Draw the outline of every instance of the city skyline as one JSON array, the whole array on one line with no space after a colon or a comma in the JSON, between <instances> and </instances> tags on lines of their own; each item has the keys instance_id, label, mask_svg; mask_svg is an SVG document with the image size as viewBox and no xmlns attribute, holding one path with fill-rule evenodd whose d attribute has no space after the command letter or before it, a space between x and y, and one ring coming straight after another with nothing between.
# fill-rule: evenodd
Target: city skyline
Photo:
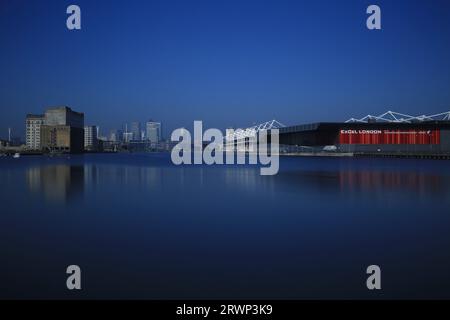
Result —
<instances>
[{"instance_id":1,"label":"city skyline","mask_svg":"<svg viewBox=\"0 0 450 320\"><path fill-rule=\"evenodd\" d=\"M145 150L150 150L161 149L163 144L166 149L168 145L164 139L162 132L162 122L155 121L151 119L145 122L137 121L131 122L129 129L127 123L124 124L125 129L115 129L110 131L108 135L102 135L99 125L85 124L84 113L76 111L68 106L56 106L47 108L40 114L26 114L26 129L25 142L16 139L12 140L9 132L9 138L1 143L8 147L21 147L28 152L33 154L37 152L52 153L72 153L114 151L115 153L120 147L130 151L128 142L134 144L130 149L142 148Z\"/></svg>"},{"instance_id":2,"label":"city skyline","mask_svg":"<svg viewBox=\"0 0 450 320\"><path fill-rule=\"evenodd\" d=\"M450 58L450 0L75 0L0 0L0 139L1 237L0 300L77 302L82 301L138 301L151 303L145 314L167 317L267 319L281 314L302 315L305 300L317 312L319 301L340 302L377 302L450 300L450 214Z\"/></svg>"},{"instance_id":3,"label":"city skyline","mask_svg":"<svg viewBox=\"0 0 450 320\"><path fill-rule=\"evenodd\" d=\"M104 129L100 124L93 124L86 120L85 127L97 127L97 134L98 138L106 138L106 140L112 140L108 138L114 133L115 135L119 132L126 133L126 128L128 124L139 123L140 127L144 123L144 127L146 127L148 123L156 123L160 125L158 136L158 141L165 137L161 127L162 121L149 118L149 120L137 121L127 121L116 127ZM18 132L14 132L10 127L6 128L7 132L4 137L3 133L0 133L0 139L5 141L9 141L11 139L15 139L20 138L24 144L28 144L27 133L27 122L30 120L34 121L43 122L44 115L39 113L40 114L27 113L24 118L23 130ZM149 130L145 129L139 131L145 135L136 139L133 135L133 140L146 140L146 139ZM44 108L47 109L56 108L59 106L51 106ZM28 143L36 145L36 140ZM66 107L65 105L61 105L61 107ZM128 132L131 133L131 128Z\"/></svg>"},{"instance_id":4,"label":"city skyline","mask_svg":"<svg viewBox=\"0 0 450 320\"><path fill-rule=\"evenodd\" d=\"M0 6L2 49L0 53L0 104L5 111L0 120L0 137L5 138L10 127L15 135L24 136L23 119L27 113L36 113L49 105L68 105L85 113L89 124L99 124L107 132L122 125L125 114L130 122L141 117L151 117L163 121L168 132L179 127L189 127L194 120L203 120L210 128L245 127L275 118L286 125L322 121L341 121L370 113L377 114L389 109L411 114L439 112L450 108L450 62L447 58L450 54L449 36L450 8L448 1L376 1L382 10L383 30L370 31L365 27L367 2L358 0L342 2L328 1L309 2L199 1L191 4L178 1L124 3L126 2L76 1L83 13L83 28L78 31L69 31L65 26L66 4L52 1L28 2L3 2ZM127 4L126 13L121 9ZM33 50L37 45L41 50Z\"/></svg>"}]
</instances>

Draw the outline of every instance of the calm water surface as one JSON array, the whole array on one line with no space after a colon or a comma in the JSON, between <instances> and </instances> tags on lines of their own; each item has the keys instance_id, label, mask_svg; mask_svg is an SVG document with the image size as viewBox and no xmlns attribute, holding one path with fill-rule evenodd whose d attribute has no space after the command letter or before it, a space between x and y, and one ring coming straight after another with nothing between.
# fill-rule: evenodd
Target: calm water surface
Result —
<instances>
[{"instance_id":1,"label":"calm water surface","mask_svg":"<svg viewBox=\"0 0 450 320\"><path fill-rule=\"evenodd\" d=\"M448 161L329 158L282 158L278 176L260 176L258 166L173 166L169 154L93 154L58 158L38 157L0 158L0 298L310 298L450 298L450 166ZM365 289L366 267L372 264L380 265L382 272L382 291L374 292ZM78 264L82 270L82 292L73 292L66 290L66 266Z\"/></svg>"}]
</instances>

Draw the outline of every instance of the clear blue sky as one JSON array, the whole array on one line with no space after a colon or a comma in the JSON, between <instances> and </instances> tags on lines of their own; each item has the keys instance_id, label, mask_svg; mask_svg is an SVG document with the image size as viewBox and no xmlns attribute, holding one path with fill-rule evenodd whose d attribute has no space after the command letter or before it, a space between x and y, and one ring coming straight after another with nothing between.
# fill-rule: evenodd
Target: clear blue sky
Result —
<instances>
[{"instance_id":1,"label":"clear blue sky","mask_svg":"<svg viewBox=\"0 0 450 320\"><path fill-rule=\"evenodd\" d=\"M46 106L67 105L85 113L86 123L100 125L102 129L118 128L125 122L157 119L164 123L166 133L179 126L190 127L193 120L204 120L207 127L245 126L275 118L288 125L315 121L337 121L369 113L376 114L389 109L411 114L450 111L450 0L411 1L315 0L308 1L220 0L146 1L53 0L1 0L0 5L0 136L5 138L9 125L17 135L23 136L25 114L41 113ZM72 3L80 6L82 11L82 31L69 31L66 27L66 7ZM382 9L382 31L366 30L366 7L377 3Z\"/></svg>"}]
</instances>

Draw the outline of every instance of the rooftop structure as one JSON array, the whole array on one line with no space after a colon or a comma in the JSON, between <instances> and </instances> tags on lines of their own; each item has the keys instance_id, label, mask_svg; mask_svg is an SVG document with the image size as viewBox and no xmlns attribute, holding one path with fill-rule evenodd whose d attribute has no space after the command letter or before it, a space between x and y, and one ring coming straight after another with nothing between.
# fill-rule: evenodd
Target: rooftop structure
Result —
<instances>
[{"instance_id":1,"label":"rooftop structure","mask_svg":"<svg viewBox=\"0 0 450 320\"><path fill-rule=\"evenodd\" d=\"M445 112L432 115L425 115L413 116L392 111L388 111L378 116L368 115L363 117L359 119L351 118L345 122L347 123L356 122L360 122L364 123L371 122L404 122L408 123L428 121L450 121L450 111Z\"/></svg>"}]
</instances>

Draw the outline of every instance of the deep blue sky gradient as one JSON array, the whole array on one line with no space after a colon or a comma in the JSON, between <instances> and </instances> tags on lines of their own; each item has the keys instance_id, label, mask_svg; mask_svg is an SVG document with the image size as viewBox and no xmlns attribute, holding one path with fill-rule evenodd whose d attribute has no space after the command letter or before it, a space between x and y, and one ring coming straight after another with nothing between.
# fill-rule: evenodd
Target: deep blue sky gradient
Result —
<instances>
[{"instance_id":1,"label":"deep blue sky gradient","mask_svg":"<svg viewBox=\"0 0 450 320\"><path fill-rule=\"evenodd\" d=\"M412 1L319 0L311 1L217 0L150 1L62 0L1 0L0 5L0 137L5 137L9 126L19 135L23 136L25 114L41 113L46 106L67 105L85 113L86 124L99 124L104 133L127 122L154 119L162 121L167 135L174 128L183 126L190 127L193 120L204 120L207 127L247 126L274 118L286 124L296 124L314 121L341 121L353 116L381 113L389 109L412 114L432 113L450 110L450 0ZM66 29L66 8L71 3L80 5L82 12L82 30L73 32ZM366 30L366 7L377 3L382 9L382 31Z\"/></svg>"}]
</instances>

